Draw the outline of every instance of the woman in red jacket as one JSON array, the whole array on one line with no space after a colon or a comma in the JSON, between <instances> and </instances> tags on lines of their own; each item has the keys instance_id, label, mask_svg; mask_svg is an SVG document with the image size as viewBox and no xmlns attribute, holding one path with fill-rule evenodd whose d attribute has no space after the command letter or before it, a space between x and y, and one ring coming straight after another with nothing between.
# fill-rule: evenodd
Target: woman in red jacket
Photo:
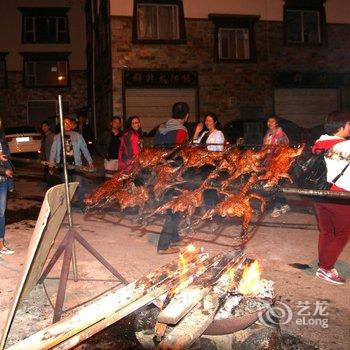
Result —
<instances>
[{"instance_id":1,"label":"woman in red jacket","mask_svg":"<svg viewBox=\"0 0 350 350\"><path fill-rule=\"evenodd\" d=\"M121 136L119 152L118 159L118 170L128 170L127 168L131 163L138 155L142 148L142 134L140 118L137 116L132 116L128 118L126 125L126 129L122 136Z\"/></svg>"}]
</instances>

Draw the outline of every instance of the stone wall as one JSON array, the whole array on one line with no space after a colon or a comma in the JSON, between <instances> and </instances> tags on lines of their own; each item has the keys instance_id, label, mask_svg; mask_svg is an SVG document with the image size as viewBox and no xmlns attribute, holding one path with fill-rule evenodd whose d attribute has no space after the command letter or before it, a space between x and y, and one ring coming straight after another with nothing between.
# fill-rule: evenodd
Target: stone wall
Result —
<instances>
[{"instance_id":1,"label":"stone wall","mask_svg":"<svg viewBox=\"0 0 350 350\"><path fill-rule=\"evenodd\" d=\"M7 126L18 125L22 125L27 123L27 102L33 100L57 100L58 93L62 95L62 101L69 101L69 112L74 112L75 109L86 107L87 103L86 71L80 70L70 71L71 77L71 87L58 89L56 88L37 88L33 89L27 88L23 88L22 79L22 72L16 71L8 71L8 88L3 90L0 89L0 112Z\"/></svg>"},{"instance_id":2,"label":"stone wall","mask_svg":"<svg viewBox=\"0 0 350 350\"><path fill-rule=\"evenodd\" d=\"M122 114L122 68L127 67L131 69L186 69L198 71L199 81L199 101L201 113L212 111L217 113L223 121L239 118L243 111L261 110L264 114L273 112L274 106L273 89L273 74L277 71L309 71L350 72L350 25L336 24L328 24L328 45L320 47L314 46L286 46L283 42L283 22L258 22L255 27L257 54L257 63L215 63L213 58L214 26L212 22L207 20L186 19L187 45L133 45L131 40L132 34L132 17L111 17L111 28L113 79L113 92L114 114Z\"/></svg>"}]
</instances>

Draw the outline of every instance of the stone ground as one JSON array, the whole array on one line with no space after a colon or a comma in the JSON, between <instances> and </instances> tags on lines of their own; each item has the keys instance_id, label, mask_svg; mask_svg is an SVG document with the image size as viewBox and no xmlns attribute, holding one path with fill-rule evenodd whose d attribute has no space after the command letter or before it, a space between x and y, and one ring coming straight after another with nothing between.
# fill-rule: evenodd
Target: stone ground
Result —
<instances>
[{"instance_id":1,"label":"stone ground","mask_svg":"<svg viewBox=\"0 0 350 350\"><path fill-rule=\"evenodd\" d=\"M276 219L266 216L259 227L255 236L248 244L246 252L247 256L258 259L263 266L263 278L275 280L278 297L278 305L282 311L291 308L293 318L281 327L291 346L285 348L292 349L314 348L331 350L347 349L350 332L350 282L344 286L334 286L314 278L317 254L317 242L318 232L311 203L296 197L288 197L292 211ZM73 220L79 232L129 281L133 281L176 258L172 256L157 256L155 245L160 229L159 225L148 226L141 230L135 221L120 218L117 213L109 212L103 216L87 215L78 210L73 210ZM2 277L0 288L0 329L2 329L19 279L44 191L42 184L23 173L17 174L16 191L8 201L6 236L10 246L16 251L15 255L0 257L0 273ZM18 311L10 335L8 344L13 343L51 323L52 307L57 289L60 264L56 266L43 284L36 287ZM79 282L75 282L71 279L68 283L65 304L66 315L73 313L74 307L97 297L105 291L118 287L116 280L105 268L81 247L77 246ZM191 235L195 243L202 246L210 255L229 250L231 241L230 233L239 227L233 226L223 232L218 232L216 225L214 224ZM107 341L102 345L98 338L87 343L85 349L136 349L131 330L124 327L123 322L106 332L105 336L112 332L119 341L113 345ZM350 248L349 244L340 257L338 268L350 280ZM59 233L56 246L67 230L66 220ZM300 343L310 344L310 347L301 347ZM322 302L327 305L322 310Z\"/></svg>"}]
</instances>

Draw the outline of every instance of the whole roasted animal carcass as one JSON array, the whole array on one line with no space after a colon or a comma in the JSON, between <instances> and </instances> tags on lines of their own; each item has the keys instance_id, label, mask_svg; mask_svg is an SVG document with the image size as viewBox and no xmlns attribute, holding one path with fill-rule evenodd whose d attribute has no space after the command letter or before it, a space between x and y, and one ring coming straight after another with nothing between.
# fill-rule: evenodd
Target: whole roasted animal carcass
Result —
<instances>
[{"instance_id":1,"label":"whole roasted animal carcass","mask_svg":"<svg viewBox=\"0 0 350 350\"><path fill-rule=\"evenodd\" d=\"M270 188L278 185L279 180L282 178L287 178L291 183L293 182L288 172L296 158L301 155L304 149L305 145L302 145L298 147L278 146L273 150L272 149L273 154L269 157L269 161L266 167L265 173L259 176L257 180L266 181L264 187Z\"/></svg>"},{"instance_id":2,"label":"whole roasted animal carcass","mask_svg":"<svg viewBox=\"0 0 350 350\"><path fill-rule=\"evenodd\" d=\"M261 212L265 212L264 211L266 204L266 200L262 196L255 194L246 194L251 186L257 179L255 175L251 176L247 183L245 184L240 193L234 194L227 191L218 192L226 196L225 200L217 204L214 208L210 209L202 216L201 220L212 219L214 215L218 215L222 217L243 217L241 236L247 235L249 225L254 213L250 202L254 199L261 201Z\"/></svg>"},{"instance_id":3,"label":"whole roasted animal carcass","mask_svg":"<svg viewBox=\"0 0 350 350\"><path fill-rule=\"evenodd\" d=\"M269 150L267 148L263 148L263 149L255 151L256 150L246 150L241 153L236 162L236 168L234 172L221 184L223 189L227 188L230 184L243 174L256 173L260 172L262 169L262 163L267 154Z\"/></svg>"}]
</instances>

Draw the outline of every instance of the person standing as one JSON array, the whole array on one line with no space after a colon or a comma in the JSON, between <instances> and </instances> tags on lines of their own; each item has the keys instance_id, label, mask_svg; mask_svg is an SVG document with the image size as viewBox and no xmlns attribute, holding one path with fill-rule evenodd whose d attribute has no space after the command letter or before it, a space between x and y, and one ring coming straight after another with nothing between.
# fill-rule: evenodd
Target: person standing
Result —
<instances>
[{"instance_id":1,"label":"person standing","mask_svg":"<svg viewBox=\"0 0 350 350\"><path fill-rule=\"evenodd\" d=\"M166 122L160 125L155 135L154 142L155 146L171 147L182 144L188 140L188 132L186 128L183 124L187 121L189 114L189 106L184 102L176 102L172 108L172 117ZM180 252L179 246L187 244L180 239L178 229L180 221L180 217L178 213L170 213L172 212L166 214L165 221L159 237L157 248L158 254L175 254Z\"/></svg>"},{"instance_id":2,"label":"person standing","mask_svg":"<svg viewBox=\"0 0 350 350\"><path fill-rule=\"evenodd\" d=\"M52 132L48 122L44 120L41 124L42 137L41 140L40 156L40 160L47 161L49 161L51 149L54 137L55 136L53 132Z\"/></svg>"},{"instance_id":3,"label":"person standing","mask_svg":"<svg viewBox=\"0 0 350 350\"><path fill-rule=\"evenodd\" d=\"M41 128L42 134L40 152L40 160L43 161L49 161L51 149L53 141L55 135L54 134L51 130L48 122L44 120L41 124ZM50 177L48 164L44 166L44 171L43 178L45 183L47 184L47 188L51 187L50 186Z\"/></svg>"},{"instance_id":4,"label":"person standing","mask_svg":"<svg viewBox=\"0 0 350 350\"><path fill-rule=\"evenodd\" d=\"M316 215L319 229L318 254L319 259L318 268L316 272L316 277L334 284L340 285L346 282L344 277L340 276L334 266L338 258L350 239L350 205L348 201L334 200L324 200L315 202ZM336 111L329 114L325 123L325 128L326 134L321 136L315 143L312 149L313 153L329 151L330 155L325 157L327 172L327 181L332 184L330 191L350 191L350 140L346 140L350 135L350 113Z\"/></svg>"},{"instance_id":5,"label":"person standing","mask_svg":"<svg viewBox=\"0 0 350 350\"><path fill-rule=\"evenodd\" d=\"M118 158L118 170L128 170L128 167L132 162L139 154L143 147L143 139L142 135L141 122L139 116L132 116L128 118L126 125L126 129L122 135L120 140L120 144Z\"/></svg>"},{"instance_id":6,"label":"person standing","mask_svg":"<svg viewBox=\"0 0 350 350\"><path fill-rule=\"evenodd\" d=\"M276 115L272 115L268 117L267 121L267 125L268 129L264 137L263 142L264 145L289 145L289 139L288 137L283 130L279 125L279 119Z\"/></svg>"},{"instance_id":7,"label":"person standing","mask_svg":"<svg viewBox=\"0 0 350 350\"><path fill-rule=\"evenodd\" d=\"M79 132L83 137L86 144L90 152L92 151L92 147L94 138L93 137L93 133L90 126L87 121L87 119L85 116L81 115L78 116L77 125L75 131Z\"/></svg>"},{"instance_id":8,"label":"person standing","mask_svg":"<svg viewBox=\"0 0 350 350\"><path fill-rule=\"evenodd\" d=\"M5 243L5 213L7 201L7 191L13 191L13 169L7 157L10 156L10 153L8 145L6 141L5 136L2 125L2 120L0 117L0 255L10 255L14 254L14 251L7 247Z\"/></svg>"},{"instance_id":9,"label":"person standing","mask_svg":"<svg viewBox=\"0 0 350 350\"><path fill-rule=\"evenodd\" d=\"M96 144L96 149L99 154L104 158L104 167L106 171L110 171L115 172L118 170L118 157L120 145L121 127L121 117L115 116L111 118L110 125L110 129L103 132L98 138ZM111 177L111 174L106 174L106 177Z\"/></svg>"},{"instance_id":10,"label":"person standing","mask_svg":"<svg viewBox=\"0 0 350 350\"><path fill-rule=\"evenodd\" d=\"M204 143L208 144L207 149L210 151L222 151L224 147L225 138L223 133L220 129L220 124L217 117L214 113L210 113L205 116L204 121L197 124L194 135L193 140L194 143Z\"/></svg>"},{"instance_id":11,"label":"person standing","mask_svg":"<svg viewBox=\"0 0 350 350\"><path fill-rule=\"evenodd\" d=\"M178 102L173 105L172 110L172 117L166 122L160 125L157 130L154 139L154 146L165 146L169 147L179 145L187 141L188 137L188 133L187 129L184 125L188 118L189 114L189 107L187 103L183 102Z\"/></svg>"},{"instance_id":12,"label":"person standing","mask_svg":"<svg viewBox=\"0 0 350 350\"><path fill-rule=\"evenodd\" d=\"M263 139L263 144L268 146L289 145L289 140L288 136L284 133L283 129L279 125L279 121L277 115L270 115L267 120L267 125L268 129ZM284 196L279 192L277 192L270 201L269 205L271 212L271 217L276 218L285 213L291 209L286 200ZM274 149L271 149L271 154L267 157L274 157Z\"/></svg>"},{"instance_id":13,"label":"person standing","mask_svg":"<svg viewBox=\"0 0 350 350\"><path fill-rule=\"evenodd\" d=\"M82 153L88 163L90 168L93 168L93 162L82 135L77 132L73 131L74 125L69 117L64 117L64 131L65 133L64 148L66 156L67 165L82 166ZM61 134L54 135L54 140L51 149L49 161L50 163L50 167L49 171L52 176L53 170L55 163L60 163L62 159ZM76 193L78 201L82 202L84 198L84 192L88 184L84 177L78 174L74 170L69 170L69 181L78 181L79 185ZM62 181L64 181L63 174L61 174Z\"/></svg>"}]
</instances>

